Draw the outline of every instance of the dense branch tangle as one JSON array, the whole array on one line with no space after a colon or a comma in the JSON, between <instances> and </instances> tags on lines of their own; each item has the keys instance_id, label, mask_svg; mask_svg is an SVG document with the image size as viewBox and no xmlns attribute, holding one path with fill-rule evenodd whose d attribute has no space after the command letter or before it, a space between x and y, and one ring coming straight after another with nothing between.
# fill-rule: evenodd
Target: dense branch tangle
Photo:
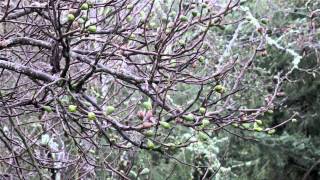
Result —
<instances>
[{"instance_id":1,"label":"dense branch tangle","mask_svg":"<svg viewBox=\"0 0 320 180\"><path fill-rule=\"evenodd\" d=\"M10 0L1 5L0 18L1 35L0 44L0 92L1 144L6 150L1 155L1 164L10 166L1 172L15 173L16 178L23 178L23 174L30 171L45 179L49 173L51 178L62 175L76 178L95 177L94 169L105 169L109 173L126 179L133 163L120 168L119 156L125 152L128 160L135 155L137 149L150 149L169 157L171 148L184 148L194 142L190 139L174 144L169 137L179 134L181 127L192 127L196 133L201 131L209 135L214 131L234 122L242 120L243 115L236 109L229 111L224 110L233 102L224 103L227 97L236 94L241 88L233 89L220 94L215 92L214 87L222 82L229 72L236 76L238 72L232 70L238 58L232 58L221 65L212 65L216 59L207 59L210 63L204 61L203 57L213 49L208 47L207 33L211 27L219 26L225 16L238 6L239 1L231 1L223 5L204 3L192 3L184 1L172 1L165 3L161 1L137 1L115 0L90 2L80 1L26 1ZM203 119L209 120L208 129L203 127ZM147 138L145 133L153 131L152 136ZM255 111L262 113L268 109L262 108ZM179 97L181 101L173 102L173 97ZM205 112L198 112L201 105ZM249 67L245 66L241 74ZM247 121L255 121L249 117ZM214 46L214 41L209 45Z\"/></svg>"}]
</instances>

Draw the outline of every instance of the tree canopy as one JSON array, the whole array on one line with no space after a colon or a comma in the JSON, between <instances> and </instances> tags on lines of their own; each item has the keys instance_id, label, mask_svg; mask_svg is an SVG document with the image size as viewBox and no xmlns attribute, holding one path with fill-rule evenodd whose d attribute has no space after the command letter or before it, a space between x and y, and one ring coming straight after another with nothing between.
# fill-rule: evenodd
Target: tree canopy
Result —
<instances>
[{"instance_id":1,"label":"tree canopy","mask_svg":"<svg viewBox=\"0 0 320 180\"><path fill-rule=\"evenodd\" d=\"M319 107L320 109L319 81L320 3L307 0L282 1L278 0L219 0L215 1L175 0L47 0L6 0L0 4L0 150L0 177L18 179L221 179L306 179L319 179L320 173Z\"/></svg>"}]
</instances>

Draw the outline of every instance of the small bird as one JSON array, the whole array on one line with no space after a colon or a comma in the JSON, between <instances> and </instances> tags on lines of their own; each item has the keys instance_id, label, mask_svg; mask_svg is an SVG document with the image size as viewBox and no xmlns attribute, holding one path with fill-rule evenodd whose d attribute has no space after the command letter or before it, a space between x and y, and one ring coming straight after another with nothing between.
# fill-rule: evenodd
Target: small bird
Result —
<instances>
[{"instance_id":1,"label":"small bird","mask_svg":"<svg viewBox=\"0 0 320 180\"><path fill-rule=\"evenodd\" d=\"M51 73L54 74L55 74L61 71L60 65L60 61L62 57L62 55L59 48L59 43L56 41L52 47L51 51L50 64L52 66Z\"/></svg>"}]
</instances>

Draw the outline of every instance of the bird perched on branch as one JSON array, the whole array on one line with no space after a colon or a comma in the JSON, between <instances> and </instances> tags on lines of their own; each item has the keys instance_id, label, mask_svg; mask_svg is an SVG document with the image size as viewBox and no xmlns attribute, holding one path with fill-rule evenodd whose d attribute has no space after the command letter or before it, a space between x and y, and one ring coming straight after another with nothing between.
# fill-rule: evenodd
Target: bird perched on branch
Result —
<instances>
[{"instance_id":1,"label":"bird perched on branch","mask_svg":"<svg viewBox=\"0 0 320 180\"><path fill-rule=\"evenodd\" d=\"M59 48L59 43L56 41L52 47L51 51L50 64L52 66L51 73L54 74L55 74L61 71L60 65L60 61L62 57L62 55Z\"/></svg>"}]
</instances>

